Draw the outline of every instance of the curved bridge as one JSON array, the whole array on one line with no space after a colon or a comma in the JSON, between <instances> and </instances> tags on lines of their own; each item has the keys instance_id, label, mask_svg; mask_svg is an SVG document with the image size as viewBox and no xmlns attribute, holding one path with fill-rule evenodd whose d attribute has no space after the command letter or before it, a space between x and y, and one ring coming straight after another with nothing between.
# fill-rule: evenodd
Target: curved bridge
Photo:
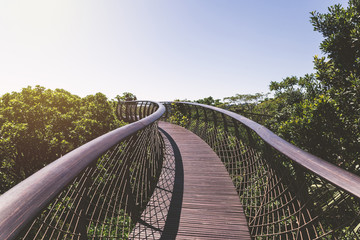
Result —
<instances>
[{"instance_id":1,"label":"curved bridge","mask_svg":"<svg viewBox=\"0 0 360 240\"><path fill-rule=\"evenodd\" d=\"M264 127L244 117L225 110L200 104L175 102L159 104L152 102L138 101L119 103L117 110L118 117L131 123L102 136L78 148L47 166L0 196L0 239L290 239L358 239L360 235L360 177L344 170L301 150L280 138Z\"/></svg>"}]
</instances>

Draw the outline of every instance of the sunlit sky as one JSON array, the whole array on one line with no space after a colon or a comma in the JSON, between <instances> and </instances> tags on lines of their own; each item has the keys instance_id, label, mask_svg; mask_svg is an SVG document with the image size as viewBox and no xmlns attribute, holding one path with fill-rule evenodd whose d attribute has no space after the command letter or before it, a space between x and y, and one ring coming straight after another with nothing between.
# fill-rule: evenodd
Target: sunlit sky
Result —
<instances>
[{"instance_id":1,"label":"sunlit sky","mask_svg":"<svg viewBox=\"0 0 360 240\"><path fill-rule=\"evenodd\" d=\"M140 99L154 100L197 99L212 96L220 99L240 93L269 92L270 81L279 81L288 76L294 75L299 76L313 72L313 58L315 54L321 55L319 47L322 37L320 33L314 32L310 20L310 11L326 12L328 6L339 3L347 7L347 1L335 0L304 0L298 1L278 0L135 0L0 0L0 95L7 92L20 91L22 87L40 85L51 89L62 88L80 96L101 92L112 98L124 92L132 92Z\"/></svg>"}]
</instances>

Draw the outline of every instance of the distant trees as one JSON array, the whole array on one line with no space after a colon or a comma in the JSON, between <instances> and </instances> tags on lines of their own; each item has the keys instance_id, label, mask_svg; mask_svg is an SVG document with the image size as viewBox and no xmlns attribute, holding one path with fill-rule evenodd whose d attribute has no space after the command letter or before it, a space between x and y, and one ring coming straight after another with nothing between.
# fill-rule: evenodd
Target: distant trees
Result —
<instances>
[{"instance_id":1,"label":"distant trees","mask_svg":"<svg viewBox=\"0 0 360 240\"><path fill-rule=\"evenodd\" d=\"M275 98L277 114L271 124L271 128L286 139L314 154L354 172L359 172L360 142L360 45L360 0L349 0L349 6L345 9L339 4L328 8L329 13L312 12L311 21L315 30L323 34L324 39L320 47L326 57L314 57L314 68L317 72L300 77L289 77L280 82L272 82L270 86L271 90L275 91Z\"/></svg>"},{"instance_id":2,"label":"distant trees","mask_svg":"<svg viewBox=\"0 0 360 240\"><path fill-rule=\"evenodd\" d=\"M218 106L223 104L220 99L215 99L211 96L201 99L195 100L195 102L202 104L214 106Z\"/></svg>"},{"instance_id":3,"label":"distant trees","mask_svg":"<svg viewBox=\"0 0 360 240\"><path fill-rule=\"evenodd\" d=\"M224 102L228 109L235 112L240 113L252 113L265 114L269 114L271 113L266 111L267 108L263 108L262 106L268 99L266 98L267 94L260 93L256 93L254 94L236 94L235 96L227 97L224 98Z\"/></svg>"},{"instance_id":4,"label":"distant trees","mask_svg":"<svg viewBox=\"0 0 360 240\"><path fill-rule=\"evenodd\" d=\"M122 125L122 123L115 117L111 101L108 100L104 94L99 93L82 98L72 94L62 89L51 90L39 86L33 87L29 87L25 88L20 92L7 93L0 97L0 193L5 191L20 181L27 177L47 164L55 160L64 154L96 137L108 132Z\"/></svg>"},{"instance_id":5,"label":"distant trees","mask_svg":"<svg viewBox=\"0 0 360 240\"><path fill-rule=\"evenodd\" d=\"M121 95L123 96L117 95L116 98L118 101L133 101L137 100L137 98L133 93L127 92L125 92Z\"/></svg>"},{"instance_id":6,"label":"distant trees","mask_svg":"<svg viewBox=\"0 0 360 240\"><path fill-rule=\"evenodd\" d=\"M235 96L227 97L223 98L223 101L219 99L215 99L209 95L209 97L197 100L195 102L218 107L226 109L245 116L246 117L250 118L255 121L263 123L271 116L273 115L276 109L276 105L273 99L266 98L268 94L258 93L253 94L236 94Z\"/></svg>"}]
</instances>

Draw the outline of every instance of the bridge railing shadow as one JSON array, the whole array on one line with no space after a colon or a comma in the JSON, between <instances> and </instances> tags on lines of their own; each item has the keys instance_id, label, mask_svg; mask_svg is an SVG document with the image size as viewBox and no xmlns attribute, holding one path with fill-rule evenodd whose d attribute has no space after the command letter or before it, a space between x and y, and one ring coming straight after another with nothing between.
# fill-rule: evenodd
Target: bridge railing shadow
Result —
<instances>
[{"instance_id":1,"label":"bridge railing shadow","mask_svg":"<svg viewBox=\"0 0 360 240\"><path fill-rule=\"evenodd\" d=\"M360 177L331 164L296 147L285 141L264 127L240 115L218 108L201 104L180 102L169 102L164 104L167 110L166 115L166 120L184 127L194 132L210 145L224 163L242 202L247 219L251 236L256 239L360 239Z\"/></svg>"},{"instance_id":2,"label":"bridge railing shadow","mask_svg":"<svg viewBox=\"0 0 360 240\"><path fill-rule=\"evenodd\" d=\"M182 205L184 185L184 176L182 158L178 146L168 133L160 129L160 131L163 137L165 146L163 166L157 185L148 203L139 220L129 236L130 239L163 239L165 240L176 239L177 232L179 227L180 217Z\"/></svg>"}]
</instances>

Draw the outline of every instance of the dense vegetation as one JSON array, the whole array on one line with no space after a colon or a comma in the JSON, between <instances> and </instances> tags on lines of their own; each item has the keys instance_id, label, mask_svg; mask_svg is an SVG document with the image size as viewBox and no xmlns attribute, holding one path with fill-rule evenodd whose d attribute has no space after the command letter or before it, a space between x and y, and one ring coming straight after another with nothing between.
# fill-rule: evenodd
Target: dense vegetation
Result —
<instances>
[{"instance_id":1,"label":"dense vegetation","mask_svg":"<svg viewBox=\"0 0 360 240\"><path fill-rule=\"evenodd\" d=\"M82 98L61 89L52 90L37 86L33 88L29 87L25 88L20 92L7 93L0 97L0 157L1 161L0 178L0 193L4 192L12 186L24 179L47 164L55 160L75 148L89 141L94 138L110 131L118 127L122 124L114 115L114 103L108 100L104 94L99 93ZM119 96L117 98L121 99L125 96Z\"/></svg>"},{"instance_id":2,"label":"dense vegetation","mask_svg":"<svg viewBox=\"0 0 360 240\"><path fill-rule=\"evenodd\" d=\"M258 93L253 94L236 94L235 96L227 97L223 98L223 100L215 99L211 96L206 98L196 100L195 102L203 104L215 106L221 108L240 114L257 122L261 124L266 124L267 121L272 118L275 113L276 108L275 99L269 98L266 96L269 94Z\"/></svg>"},{"instance_id":3,"label":"dense vegetation","mask_svg":"<svg viewBox=\"0 0 360 240\"><path fill-rule=\"evenodd\" d=\"M287 140L304 149L322 158L354 172L359 172L360 142L360 13L360 0L350 0L347 9L338 4L329 8L329 12L324 14L316 12L312 12L311 22L315 30L321 33L325 37L320 47L325 57L314 56L314 74L308 74L302 77L289 77L280 82L272 82L270 86L271 90L275 91L276 109L277 114L270 124L271 128Z\"/></svg>"},{"instance_id":4,"label":"dense vegetation","mask_svg":"<svg viewBox=\"0 0 360 240\"><path fill-rule=\"evenodd\" d=\"M214 99L212 96L202 99L196 100L195 102L203 104L210 105L227 109L231 111L238 112L238 113L247 112L258 113L261 111L263 102L270 101L268 100L270 99L266 98L267 94L260 93L257 93L253 94L236 94L235 96L227 97L223 98L223 100L218 99Z\"/></svg>"}]
</instances>

